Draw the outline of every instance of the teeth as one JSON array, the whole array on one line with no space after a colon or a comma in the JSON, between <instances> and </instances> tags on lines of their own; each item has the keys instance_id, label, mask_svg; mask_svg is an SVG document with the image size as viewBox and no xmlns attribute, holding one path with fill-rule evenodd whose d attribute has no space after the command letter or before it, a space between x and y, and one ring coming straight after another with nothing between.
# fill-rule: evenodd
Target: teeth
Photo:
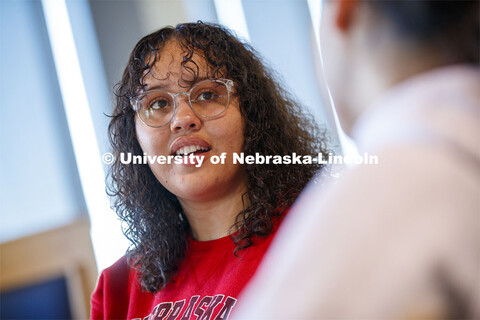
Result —
<instances>
[{"instance_id":1,"label":"teeth","mask_svg":"<svg viewBox=\"0 0 480 320\"><path fill-rule=\"evenodd\" d=\"M175 154L178 155L187 155L191 153L195 152L199 150L208 150L208 148L206 147L202 147L198 145L191 145L189 146L185 146L177 150Z\"/></svg>"}]
</instances>

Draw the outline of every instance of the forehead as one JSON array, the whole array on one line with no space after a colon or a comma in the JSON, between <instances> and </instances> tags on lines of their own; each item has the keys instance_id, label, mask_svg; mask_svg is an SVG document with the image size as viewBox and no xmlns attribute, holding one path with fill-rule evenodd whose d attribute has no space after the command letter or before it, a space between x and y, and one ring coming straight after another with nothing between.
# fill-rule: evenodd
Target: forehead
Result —
<instances>
[{"instance_id":1,"label":"forehead","mask_svg":"<svg viewBox=\"0 0 480 320\"><path fill-rule=\"evenodd\" d=\"M208 65L203 57L197 52L195 52L190 60L184 63L184 57L187 56L187 51L175 40L167 41L165 45L159 52L157 60L153 67L145 76L143 81L148 87L157 84L161 83L165 85L169 85L190 86L195 79L209 78L209 74Z\"/></svg>"}]
</instances>

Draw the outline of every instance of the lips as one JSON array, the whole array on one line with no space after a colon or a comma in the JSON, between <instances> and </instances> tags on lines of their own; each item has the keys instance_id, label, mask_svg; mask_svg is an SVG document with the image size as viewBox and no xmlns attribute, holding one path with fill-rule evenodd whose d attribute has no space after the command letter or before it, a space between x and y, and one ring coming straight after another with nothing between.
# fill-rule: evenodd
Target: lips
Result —
<instances>
[{"instance_id":1,"label":"lips","mask_svg":"<svg viewBox=\"0 0 480 320\"><path fill-rule=\"evenodd\" d=\"M211 150L211 146L204 140L198 137L194 136L184 136L178 138L171 144L170 149L171 155L185 155L189 154L193 152L198 153L203 152L207 152Z\"/></svg>"}]
</instances>

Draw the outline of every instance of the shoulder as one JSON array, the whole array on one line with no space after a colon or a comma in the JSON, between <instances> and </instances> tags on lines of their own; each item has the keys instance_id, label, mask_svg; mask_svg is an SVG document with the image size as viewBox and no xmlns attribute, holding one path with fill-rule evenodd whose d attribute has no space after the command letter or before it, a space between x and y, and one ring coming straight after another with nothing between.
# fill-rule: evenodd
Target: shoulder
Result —
<instances>
[{"instance_id":1,"label":"shoulder","mask_svg":"<svg viewBox=\"0 0 480 320\"><path fill-rule=\"evenodd\" d=\"M132 270L128 265L126 256L124 256L115 263L113 265L102 271L99 277L96 288L92 295L91 304L91 319L101 319L109 316L110 310L114 310L117 312L122 312L117 308L120 306L128 306L128 295Z\"/></svg>"},{"instance_id":2,"label":"shoulder","mask_svg":"<svg viewBox=\"0 0 480 320\"><path fill-rule=\"evenodd\" d=\"M441 232L440 223L451 232L461 235L466 225L475 225L478 220L478 192L480 184L468 163L463 163L462 158L448 149L436 146L416 144L391 146L378 151L378 165L361 165L347 171L332 184L317 186L310 186L295 205L289 217L293 215L296 219L288 219L284 225L289 225L289 230L313 230L318 235L325 225L335 224L341 234L359 234L360 229L371 235L376 234L378 238L385 238L412 227L412 222L429 224L435 228L424 227L423 233L436 238L445 237L445 230ZM290 237L287 242L295 242L295 237ZM324 230L327 234L332 230ZM406 235L398 233L398 237ZM296 236L301 237L300 233Z\"/></svg>"},{"instance_id":3,"label":"shoulder","mask_svg":"<svg viewBox=\"0 0 480 320\"><path fill-rule=\"evenodd\" d=\"M118 260L111 266L105 269L102 273L106 278L111 278L115 277L116 278L125 276L128 277L128 275L131 269L128 265L127 258L125 255Z\"/></svg>"},{"instance_id":4,"label":"shoulder","mask_svg":"<svg viewBox=\"0 0 480 320\"><path fill-rule=\"evenodd\" d=\"M97 284L97 289L101 289L111 291L109 290L128 289L124 286L128 285L128 281L130 276L131 269L128 265L126 256L124 256L121 258L111 266L102 271Z\"/></svg>"}]
</instances>

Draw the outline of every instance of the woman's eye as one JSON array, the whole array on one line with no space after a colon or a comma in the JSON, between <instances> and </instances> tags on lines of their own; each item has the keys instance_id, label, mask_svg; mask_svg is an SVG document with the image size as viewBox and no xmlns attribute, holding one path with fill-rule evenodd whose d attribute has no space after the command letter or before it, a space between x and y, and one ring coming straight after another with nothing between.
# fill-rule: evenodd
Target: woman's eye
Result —
<instances>
[{"instance_id":1,"label":"woman's eye","mask_svg":"<svg viewBox=\"0 0 480 320\"><path fill-rule=\"evenodd\" d=\"M213 92L209 91L205 92L204 92L199 95L196 100L201 100L206 101L214 99L216 96L217 95Z\"/></svg>"},{"instance_id":2,"label":"woman's eye","mask_svg":"<svg viewBox=\"0 0 480 320\"><path fill-rule=\"evenodd\" d=\"M156 110L162 109L168 106L168 104L169 104L167 100L157 100L151 104L151 109Z\"/></svg>"}]
</instances>

